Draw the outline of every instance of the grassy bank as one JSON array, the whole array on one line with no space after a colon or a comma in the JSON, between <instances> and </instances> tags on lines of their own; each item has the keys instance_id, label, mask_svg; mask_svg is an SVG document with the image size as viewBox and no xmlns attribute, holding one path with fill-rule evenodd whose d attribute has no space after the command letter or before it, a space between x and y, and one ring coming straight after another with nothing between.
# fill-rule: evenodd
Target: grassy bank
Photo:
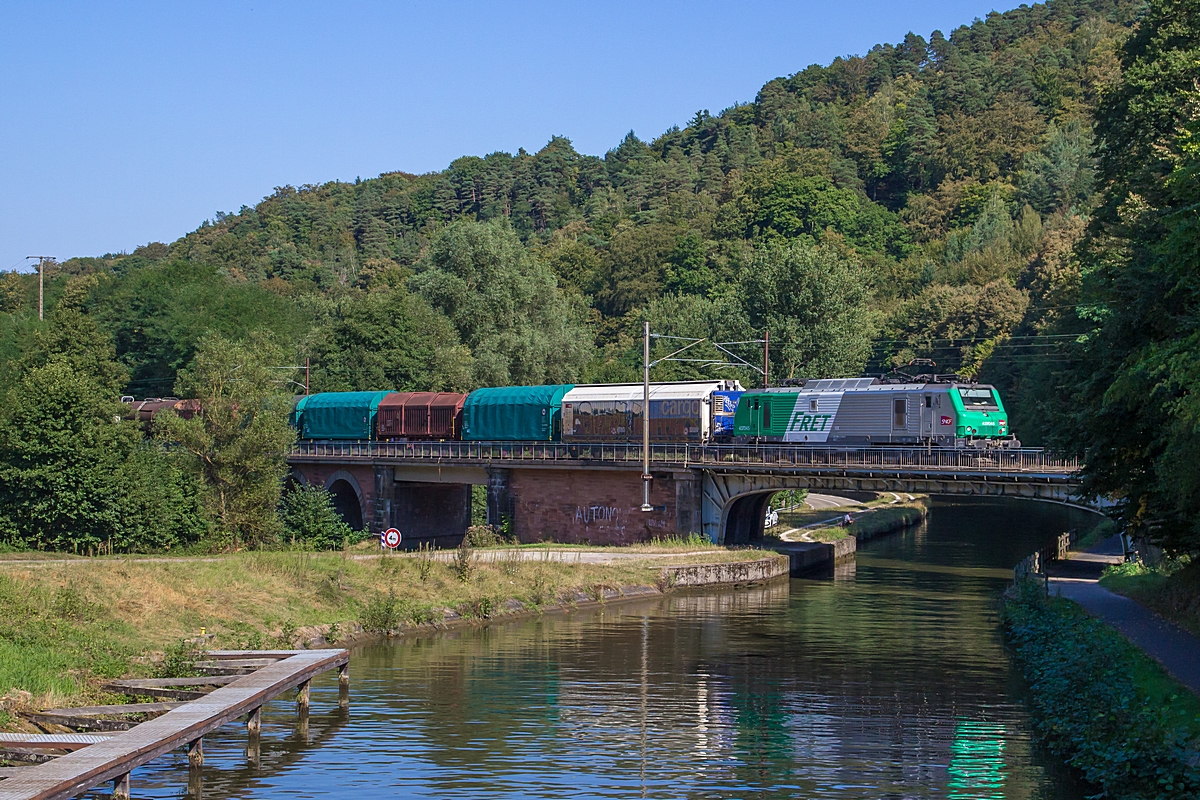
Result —
<instances>
[{"instance_id":1,"label":"grassy bank","mask_svg":"<svg viewBox=\"0 0 1200 800\"><path fill-rule=\"evenodd\" d=\"M1169 561L1153 568L1135 563L1116 565L1106 571L1100 582L1106 588L1135 600L1194 634L1200 637L1200 564L1180 561Z\"/></svg>"},{"instance_id":2,"label":"grassy bank","mask_svg":"<svg viewBox=\"0 0 1200 800\"><path fill-rule=\"evenodd\" d=\"M1030 697L1037 735L1049 749L1081 772L1085 779L1103 790L1104 796L1116 798L1160 798L1170 800L1200 797L1200 700L1163 671L1159 665L1102 622L1089 616L1076 604L1061 598L1047 597L1039 586L1027 582L1006 602L1003 612L1004 629L1030 686Z\"/></svg>"},{"instance_id":3,"label":"grassy bank","mask_svg":"<svg viewBox=\"0 0 1200 800\"><path fill-rule=\"evenodd\" d=\"M855 520L848 528L835 523L828 526L811 528L805 531L806 538L812 541L830 543L852 536L864 541L882 534L903 529L918 522L925 517L931 504L929 496L919 495L898 502L889 494L884 494L869 502L843 506L833 509L788 511L780 514L780 523L773 529L777 534L792 528L797 528L827 520L839 520L847 513L851 513Z\"/></svg>"},{"instance_id":4,"label":"grassy bank","mask_svg":"<svg viewBox=\"0 0 1200 800\"><path fill-rule=\"evenodd\" d=\"M297 645L318 634L334 642L362 629L380 631L453 618L486 618L576 601L582 595L599 599L607 588L656 584L664 564L748 561L772 556L761 552L707 547L704 555L685 555L692 549L678 544L619 551L632 556L608 564L518 560L519 551L502 551L485 562L486 551L473 551L470 558L453 551L444 561L425 554L366 555L347 552L267 552L180 559L118 558L72 559L63 563L32 558L6 560L0 567L0 693L30 692L32 705L92 703L106 699L97 688L101 678L152 674L161 669L162 654L203 633L205 647L250 648ZM604 548L573 548L573 552L601 555L615 552Z\"/></svg>"}]
</instances>

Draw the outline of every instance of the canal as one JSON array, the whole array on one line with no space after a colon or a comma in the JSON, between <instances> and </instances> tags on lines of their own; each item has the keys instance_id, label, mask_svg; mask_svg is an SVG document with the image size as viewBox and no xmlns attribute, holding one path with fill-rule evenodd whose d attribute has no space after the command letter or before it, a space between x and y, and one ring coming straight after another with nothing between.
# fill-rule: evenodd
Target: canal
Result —
<instances>
[{"instance_id":1,"label":"canal","mask_svg":"<svg viewBox=\"0 0 1200 800\"><path fill-rule=\"evenodd\" d=\"M1050 504L991 499L938 501L924 526L863 544L855 561L825 576L741 591L685 595L362 647L352 656L352 706L348 715L337 712L334 680L314 686L313 715L301 730L289 702L267 706L259 751L248 752L245 731L231 725L205 740L206 767L191 792L208 798L411 797L450 798L738 798L761 797L882 798L1083 798L1082 788L1034 746L1019 679L1004 651L995 602L1018 560L1067 528L1087 529L1096 517ZM182 754L134 772L135 797L179 797L189 778Z\"/></svg>"}]
</instances>

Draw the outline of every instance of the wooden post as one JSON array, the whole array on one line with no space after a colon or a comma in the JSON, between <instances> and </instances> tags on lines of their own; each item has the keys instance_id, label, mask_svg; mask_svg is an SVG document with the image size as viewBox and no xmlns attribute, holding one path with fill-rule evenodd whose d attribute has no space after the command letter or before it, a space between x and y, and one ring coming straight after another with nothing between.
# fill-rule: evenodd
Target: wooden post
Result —
<instances>
[{"instance_id":1,"label":"wooden post","mask_svg":"<svg viewBox=\"0 0 1200 800\"><path fill-rule=\"evenodd\" d=\"M300 711L298 715L297 726L297 736L303 743L307 744L311 743L308 709L306 708Z\"/></svg>"},{"instance_id":2,"label":"wooden post","mask_svg":"<svg viewBox=\"0 0 1200 800\"><path fill-rule=\"evenodd\" d=\"M130 773L127 772L113 780L113 790L112 797L116 800L129 800L130 796Z\"/></svg>"},{"instance_id":3,"label":"wooden post","mask_svg":"<svg viewBox=\"0 0 1200 800\"><path fill-rule=\"evenodd\" d=\"M204 758L203 753L203 738L198 738L189 743L188 748L188 758L190 767L199 767L203 765Z\"/></svg>"},{"instance_id":4,"label":"wooden post","mask_svg":"<svg viewBox=\"0 0 1200 800\"><path fill-rule=\"evenodd\" d=\"M247 762L256 767L260 766L261 762L261 741L259 735L253 735L248 738L246 750L246 758Z\"/></svg>"},{"instance_id":5,"label":"wooden post","mask_svg":"<svg viewBox=\"0 0 1200 800\"><path fill-rule=\"evenodd\" d=\"M203 796L204 774L202 769L189 769L188 778L188 783L185 797L191 800L200 800Z\"/></svg>"},{"instance_id":6,"label":"wooden post","mask_svg":"<svg viewBox=\"0 0 1200 800\"><path fill-rule=\"evenodd\" d=\"M247 730L251 737L259 735L261 728L261 706L252 710L247 717Z\"/></svg>"},{"instance_id":7,"label":"wooden post","mask_svg":"<svg viewBox=\"0 0 1200 800\"><path fill-rule=\"evenodd\" d=\"M299 685L296 700L298 713L307 714L310 704L310 680L305 680Z\"/></svg>"},{"instance_id":8,"label":"wooden post","mask_svg":"<svg viewBox=\"0 0 1200 800\"><path fill-rule=\"evenodd\" d=\"M338 671L339 693L339 708L347 708L349 705L349 666L348 662L339 666Z\"/></svg>"}]
</instances>

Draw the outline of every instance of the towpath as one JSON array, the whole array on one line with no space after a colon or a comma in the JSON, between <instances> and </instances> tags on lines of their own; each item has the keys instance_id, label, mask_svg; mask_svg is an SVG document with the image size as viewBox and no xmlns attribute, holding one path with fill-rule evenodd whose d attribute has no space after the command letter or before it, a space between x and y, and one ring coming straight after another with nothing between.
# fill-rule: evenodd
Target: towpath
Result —
<instances>
[{"instance_id":1,"label":"towpath","mask_svg":"<svg viewBox=\"0 0 1200 800\"><path fill-rule=\"evenodd\" d=\"M593 550L580 548L481 548L474 551L475 559L486 562L501 561L511 558L519 560L567 563L607 564L638 560L648 560L695 557L705 555L728 555L729 550L706 548L660 552L636 550L625 552L608 549ZM93 564L98 560L135 564L214 562L221 560L224 556L182 556L178 557L116 556L106 556L99 559L80 558L44 558L33 556L0 559L0 568L48 567ZM354 553L348 556L350 560L363 561L384 558L419 558L419 551L398 551L394 553ZM456 556L455 549L431 551L430 556L438 561L453 560Z\"/></svg>"},{"instance_id":2,"label":"towpath","mask_svg":"<svg viewBox=\"0 0 1200 800\"><path fill-rule=\"evenodd\" d=\"M1055 563L1049 580L1051 592L1078 603L1094 616L1106 622L1160 663L1168 672L1200 696L1200 639L1174 625L1135 601L1104 588L1097 582L1106 566L1123 562L1120 538L1115 536L1084 552L1072 553L1067 561Z\"/></svg>"}]
</instances>

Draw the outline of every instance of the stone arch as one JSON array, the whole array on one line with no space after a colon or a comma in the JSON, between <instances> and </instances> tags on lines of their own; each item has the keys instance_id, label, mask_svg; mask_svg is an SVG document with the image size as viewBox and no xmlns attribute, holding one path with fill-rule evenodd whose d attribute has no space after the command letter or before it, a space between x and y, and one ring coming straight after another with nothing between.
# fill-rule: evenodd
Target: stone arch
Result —
<instances>
[{"instance_id":1,"label":"stone arch","mask_svg":"<svg viewBox=\"0 0 1200 800\"><path fill-rule=\"evenodd\" d=\"M748 544L761 541L764 535L766 506L775 489L770 491L743 495L732 499L725 516L723 543L727 545Z\"/></svg>"},{"instance_id":2,"label":"stone arch","mask_svg":"<svg viewBox=\"0 0 1200 800\"><path fill-rule=\"evenodd\" d=\"M704 533L712 541L718 544L744 544L760 540L763 535L766 505L771 495L782 490L811 488L811 481L803 475L748 475L726 474L705 471L703 484L702 513Z\"/></svg>"},{"instance_id":3,"label":"stone arch","mask_svg":"<svg viewBox=\"0 0 1200 800\"><path fill-rule=\"evenodd\" d=\"M284 489L285 493L290 492L299 487L307 487L309 483L307 476L299 469L293 466L289 471L284 483Z\"/></svg>"},{"instance_id":4,"label":"stone arch","mask_svg":"<svg viewBox=\"0 0 1200 800\"><path fill-rule=\"evenodd\" d=\"M345 470L338 470L329 476L325 485L326 490L332 495L334 507L345 522L355 530L363 530L364 517L363 512L364 506L362 490L354 476Z\"/></svg>"}]
</instances>

